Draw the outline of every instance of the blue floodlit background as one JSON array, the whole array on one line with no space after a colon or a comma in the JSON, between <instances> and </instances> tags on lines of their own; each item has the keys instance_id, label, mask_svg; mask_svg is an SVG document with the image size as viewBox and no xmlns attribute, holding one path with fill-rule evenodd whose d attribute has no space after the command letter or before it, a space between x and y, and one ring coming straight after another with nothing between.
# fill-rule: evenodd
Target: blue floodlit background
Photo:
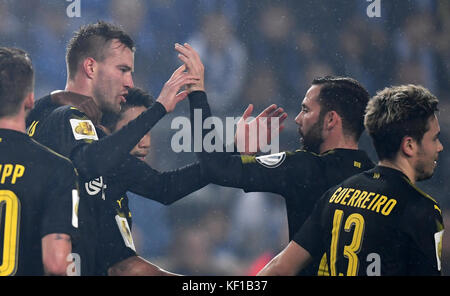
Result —
<instances>
[{"instance_id":1,"label":"blue floodlit background","mask_svg":"<svg viewBox=\"0 0 450 296\"><path fill-rule=\"evenodd\" d=\"M80 17L69 17L66 10L73 0L0 0L0 45L21 47L31 54L36 70L36 99L56 89L64 89L66 79L65 46L75 30L84 24L104 19L122 25L137 43L134 80L136 85L158 95L164 83L179 64L173 47L175 42L189 42L200 54L206 69L206 86L213 113L218 116L240 116L250 102L255 105L255 115L274 102L285 108L289 116L285 129L280 139L280 150L293 150L299 148L297 129L294 121L304 95L314 77L329 74L352 76L362 82L373 96L377 90L390 85L408 83L420 84L430 89L440 100L441 142L449 148L450 50L450 0L380 0L381 16L369 17L366 8L372 3L365 0L311 0L277 1L255 0L126 0L80 0ZM132 196L130 202L134 220L133 235L140 255L168 270L189 275L252 275L287 244L287 229L284 200L277 195L262 193L246 194L241 190L209 185L168 207L137 196ZM169 129L174 116L188 116L188 103L182 102L151 131L152 149L146 160L151 166L162 171L178 168L196 160L194 153L174 153L170 144L176 130ZM439 158L439 165L432 180L420 183L420 187L440 201L446 226L450 220L449 174L450 154L446 149ZM443 271L447 276L450 272L450 244L445 234L443 248ZM364 134L360 145L376 160L370 142Z\"/></svg>"}]
</instances>

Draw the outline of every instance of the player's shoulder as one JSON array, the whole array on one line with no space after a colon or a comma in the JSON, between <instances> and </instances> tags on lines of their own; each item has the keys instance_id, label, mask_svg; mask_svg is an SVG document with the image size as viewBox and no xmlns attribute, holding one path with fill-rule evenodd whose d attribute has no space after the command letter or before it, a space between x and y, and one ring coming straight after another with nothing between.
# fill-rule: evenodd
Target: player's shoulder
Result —
<instances>
[{"instance_id":1,"label":"player's shoulder","mask_svg":"<svg viewBox=\"0 0 450 296\"><path fill-rule=\"evenodd\" d=\"M404 177L404 183L405 191L408 191L407 195L408 201L410 205L414 210L424 212L431 212L438 211L441 215L441 209L438 200L433 197L429 194L424 191L415 184L408 179Z\"/></svg>"},{"instance_id":2,"label":"player's shoulder","mask_svg":"<svg viewBox=\"0 0 450 296\"><path fill-rule=\"evenodd\" d=\"M47 166L62 167L73 168L73 165L70 159L60 154L48 147L42 144L31 138L30 138L28 143L28 147L33 154L35 158L40 161L45 162Z\"/></svg>"},{"instance_id":3,"label":"player's shoulder","mask_svg":"<svg viewBox=\"0 0 450 296\"><path fill-rule=\"evenodd\" d=\"M360 168L364 168L368 169L374 167L374 163L369 157L367 153L363 150L355 149L350 149L336 148L338 149L333 149L323 153L319 156L325 161L332 161L330 162L337 161L341 162L344 161L350 161L355 162L355 165L360 165Z\"/></svg>"},{"instance_id":4,"label":"player's shoulder","mask_svg":"<svg viewBox=\"0 0 450 296\"><path fill-rule=\"evenodd\" d=\"M50 115L50 116L55 117L60 117L64 119L71 119L71 118L83 120L89 120L89 117L83 112L77 108L73 106L69 105L62 105L64 106L60 106L54 110L53 111Z\"/></svg>"}]
</instances>

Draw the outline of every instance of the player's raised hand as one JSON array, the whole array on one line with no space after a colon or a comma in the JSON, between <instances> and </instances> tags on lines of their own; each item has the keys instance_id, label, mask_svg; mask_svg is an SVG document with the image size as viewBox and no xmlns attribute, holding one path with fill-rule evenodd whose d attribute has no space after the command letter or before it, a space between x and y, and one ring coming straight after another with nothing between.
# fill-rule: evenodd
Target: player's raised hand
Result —
<instances>
[{"instance_id":1,"label":"player's raised hand","mask_svg":"<svg viewBox=\"0 0 450 296\"><path fill-rule=\"evenodd\" d=\"M186 90L180 91L182 87L198 83L201 78L197 75L193 75L186 72L186 65L183 65L176 69L168 81L164 85L159 96L156 101L162 104L165 108L167 112L172 112L174 109L177 103L186 98L189 92Z\"/></svg>"},{"instance_id":2,"label":"player's raised hand","mask_svg":"<svg viewBox=\"0 0 450 296\"><path fill-rule=\"evenodd\" d=\"M268 107L255 118L249 121L248 120L253 111L253 106L251 103L244 112L241 118L238 122L235 137L235 142L240 153L250 155L262 151L262 144L270 145L273 136L278 136L280 132L284 129L283 123L287 117L287 115L281 107L277 107L277 105L273 104ZM266 136L265 141L260 138ZM278 124L274 123L278 120Z\"/></svg>"},{"instance_id":3,"label":"player's raised hand","mask_svg":"<svg viewBox=\"0 0 450 296\"><path fill-rule=\"evenodd\" d=\"M195 83L188 85L186 89L189 93L195 91L205 91L204 78L204 66L198 54L187 42L182 45L177 43L175 45L175 50L179 53L178 58L186 65L186 69L187 73L196 76L200 79Z\"/></svg>"}]
</instances>

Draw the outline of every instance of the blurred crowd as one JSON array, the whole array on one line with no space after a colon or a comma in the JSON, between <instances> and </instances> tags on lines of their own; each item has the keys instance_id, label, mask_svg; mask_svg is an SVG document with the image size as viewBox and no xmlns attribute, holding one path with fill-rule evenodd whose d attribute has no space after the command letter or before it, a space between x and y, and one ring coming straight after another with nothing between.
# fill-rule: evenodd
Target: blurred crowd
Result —
<instances>
[{"instance_id":1,"label":"blurred crowd","mask_svg":"<svg viewBox=\"0 0 450 296\"><path fill-rule=\"evenodd\" d=\"M119 24L136 40L134 84L157 96L164 83L180 63L173 48L175 43L189 42L199 53L205 66L206 87L213 114L220 117L241 115L249 103L255 104L255 116L272 102L284 107L289 116L280 140L280 150L299 149L299 137L293 120L300 109L301 100L314 77L330 74L351 76L359 80L372 95L385 86L408 83L420 84L431 90L440 100L441 140L444 146L434 178L417 185L440 201L445 221L450 224L450 183L445 181L450 169L450 154L445 150L450 144L450 0L380 0L381 17L368 17L366 8L372 3L365 0L287 0L281 1L253 0L80 0L81 17L69 17L65 10L74 0L0 0L0 45L24 48L31 54L36 70L36 99L56 89L63 89L66 81L65 48L74 31L84 24L103 19ZM276 195L264 193L245 193L241 190L209 185L168 207L132 194L130 201L134 221L133 232L138 251L144 257L171 271L191 275L252 275L287 244L287 228L284 200ZM171 138L176 131L169 127L174 116L189 116L187 102L182 102L152 130L152 149L146 161L161 171L178 168L196 160L194 153L174 153L171 148ZM444 235L443 274L450 274L450 245ZM376 160L370 141L364 134L360 145Z\"/></svg>"}]
</instances>

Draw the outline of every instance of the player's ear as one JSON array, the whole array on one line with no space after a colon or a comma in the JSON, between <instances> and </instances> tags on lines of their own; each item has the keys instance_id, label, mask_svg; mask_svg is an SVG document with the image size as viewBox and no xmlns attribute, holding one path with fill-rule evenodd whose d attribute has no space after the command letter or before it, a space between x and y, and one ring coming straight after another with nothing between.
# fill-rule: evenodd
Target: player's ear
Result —
<instances>
[{"instance_id":1,"label":"player's ear","mask_svg":"<svg viewBox=\"0 0 450 296\"><path fill-rule=\"evenodd\" d=\"M334 111L328 111L324 117L324 127L328 130L329 130L335 127L341 120L340 116Z\"/></svg>"},{"instance_id":2,"label":"player's ear","mask_svg":"<svg viewBox=\"0 0 450 296\"><path fill-rule=\"evenodd\" d=\"M97 69L97 63L94 58L88 57L89 58L85 58L82 64L82 70L85 75L90 79L91 79L94 77L94 73L95 73Z\"/></svg>"},{"instance_id":3,"label":"player's ear","mask_svg":"<svg viewBox=\"0 0 450 296\"><path fill-rule=\"evenodd\" d=\"M26 111L28 111L34 108L34 92L31 92L27 94L24 101L24 106Z\"/></svg>"},{"instance_id":4,"label":"player's ear","mask_svg":"<svg viewBox=\"0 0 450 296\"><path fill-rule=\"evenodd\" d=\"M410 157L414 156L415 152L416 152L417 144L416 140L409 136L405 136L402 140L400 145L400 149L402 153L408 157Z\"/></svg>"}]
</instances>

